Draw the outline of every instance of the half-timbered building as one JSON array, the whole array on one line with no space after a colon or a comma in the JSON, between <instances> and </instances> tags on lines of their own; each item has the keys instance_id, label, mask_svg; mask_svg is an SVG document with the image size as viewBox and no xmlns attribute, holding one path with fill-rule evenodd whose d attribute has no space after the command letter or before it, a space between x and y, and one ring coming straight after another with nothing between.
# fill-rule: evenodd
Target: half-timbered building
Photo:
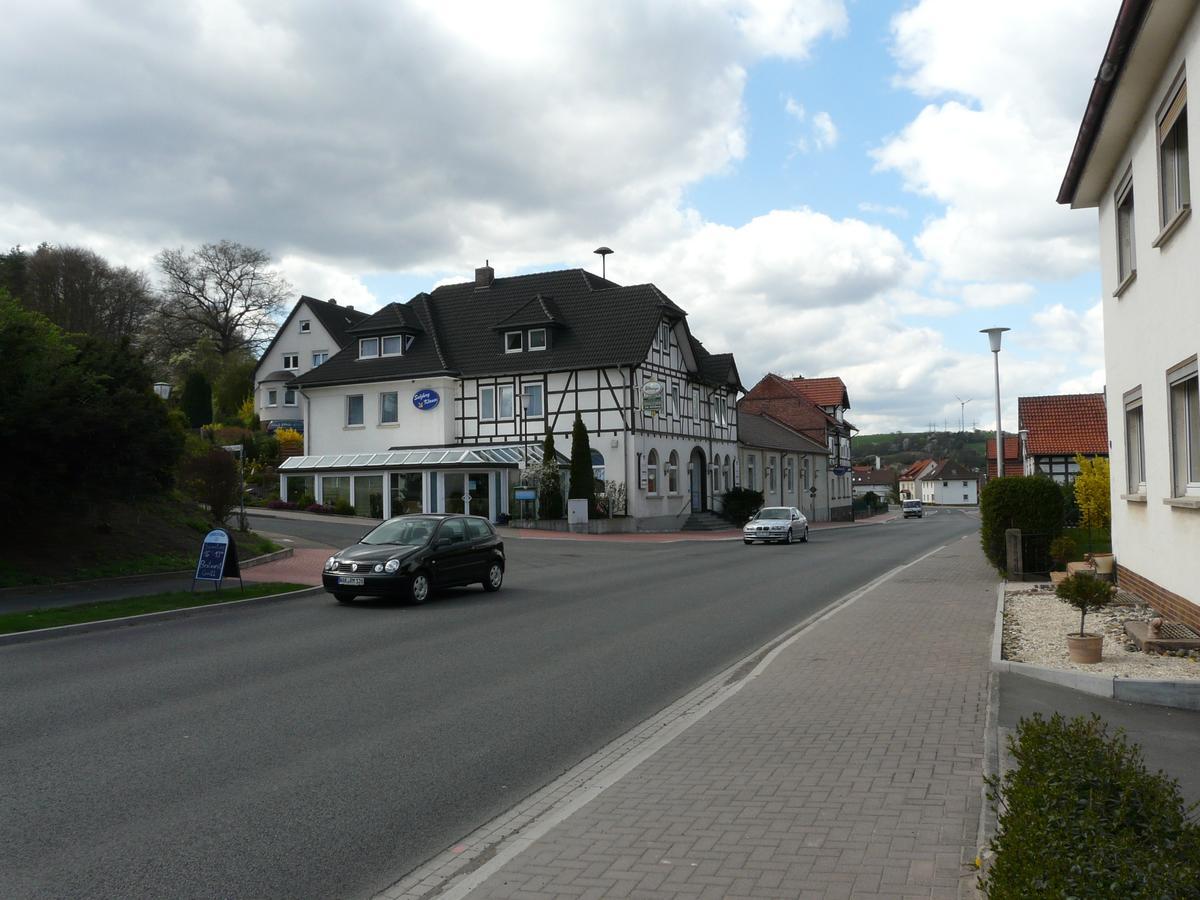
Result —
<instances>
[{"instance_id":1,"label":"half-timbered building","mask_svg":"<svg viewBox=\"0 0 1200 900\"><path fill-rule=\"evenodd\" d=\"M686 312L652 284L623 286L578 269L499 278L485 265L471 282L445 285L401 303L391 303L347 331L354 340L336 356L292 382L301 397L306 452L280 467L284 497L311 496L326 504L345 498L360 512L384 516L413 511L467 511L496 519L516 511L515 492L522 470L541 463L542 440L552 431L562 463L569 448L572 425L579 414L588 432L597 487L622 500L629 522L643 530L677 530L692 512L718 508L722 492L733 486L737 446L736 402L741 383L731 354L710 354L689 330Z\"/></svg>"}]
</instances>

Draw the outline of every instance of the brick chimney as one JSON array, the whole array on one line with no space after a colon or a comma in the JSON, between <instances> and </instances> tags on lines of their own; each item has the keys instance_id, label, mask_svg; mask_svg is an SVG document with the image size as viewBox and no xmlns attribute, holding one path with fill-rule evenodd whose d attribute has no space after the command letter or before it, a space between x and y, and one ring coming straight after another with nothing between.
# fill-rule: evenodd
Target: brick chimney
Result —
<instances>
[{"instance_id":1,"label":"brick chimney","mask_svg":"<svg viewBox=\"0 0 1200 900\"><path fill-rule=\"evenodd\" d=\"M488 261L485 259L485 267L475 268L475 290L481 290L490 288L494 279L494 269L488 265Z\"/></svg>"}]
</instances>

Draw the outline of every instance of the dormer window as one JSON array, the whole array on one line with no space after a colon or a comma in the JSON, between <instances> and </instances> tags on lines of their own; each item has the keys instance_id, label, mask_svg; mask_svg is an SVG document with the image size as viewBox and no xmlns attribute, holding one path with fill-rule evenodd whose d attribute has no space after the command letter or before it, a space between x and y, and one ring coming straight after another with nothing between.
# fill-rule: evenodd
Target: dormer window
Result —
<instances>
[{"instance_id":1,"label":"dormer window","mask_svg":"<svg viewBox=\"0 0 1200 900\"><path fill-rule=\"evenodd\" d=\"M307 334L311 332L311 320L299 320L299 330L301 334Z\"/></svg>"},{"instance_id":2,"label":"dormer window","mask_svg":"<svg viewBox=\"0 0 1200 900\"><path fill-rule=\"evenodd\" d=\"M403 336L398 335L394 336L389 336L382 338L382 356L397 356L402 355L403 349Z\"/></svg>"},{"instance_id":3,"label":"dormer window","mask_svg":"<svg viewBox=\"0 0 1200 900\"><path fill-rule=\"evenodd\" d=\"M359 346L359 359L397 356L402 356L405 346L405 336L401 335L389 335L391 336L364 338L360 339Z\"/></svg>"},{"instance_id":4,"label":"dormer window","mask_svg":"<svg viewBox=\"0 0 1200 900\"><path fill-rule=\"evenodd\" d=\"M547 332L545 328L530 330L528 336L528 349L531 351L537 351L546 349L547 345Z\"/></svg>"},{"instance_id":5,"label":"dormer window","mask_svg":"<svg viewBox=\"0 0 1200 900\"><path fill-rule=\"evenodd\" d=\"M359 353L359 359L374 358L379 357L379 338L371 337L373 338L360 338Z\"/></svg>"},{"instance_id":6,"label":"dormer window","mask_svg":"<svg viewBox=\"0 0 1200 900\"><path fill-rule=\"evenodd\" d=\"M521 352L523 349L523 333L520 331L511 331L505 333L504 337L505 353L511 353Z\"/></svg>"}]
</instances>

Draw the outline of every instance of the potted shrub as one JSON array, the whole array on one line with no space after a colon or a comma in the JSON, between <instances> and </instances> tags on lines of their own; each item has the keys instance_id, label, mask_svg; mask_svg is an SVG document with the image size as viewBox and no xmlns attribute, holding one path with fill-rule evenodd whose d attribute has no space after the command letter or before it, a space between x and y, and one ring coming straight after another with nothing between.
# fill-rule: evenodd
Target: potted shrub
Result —
<instances>
[{"instance_id":1,"label":"potted shrub","mask_svg":"<svg viewBox=\"0 0 1200 900\"><path fill-rule=\"evenodd\" d=\"M1079 634L1069 633L1067 639L1069 656L1072 662L1088 664L1101 662L1103 635L1086 633L1084 629L1086 613L1093 610L1099 610L1108 604L1116 593L1112 583L1086 575L1074 574L1062 581L1056 588L1056 596L1080 610L1081 621Z\"/></svg>"}]
</instances>

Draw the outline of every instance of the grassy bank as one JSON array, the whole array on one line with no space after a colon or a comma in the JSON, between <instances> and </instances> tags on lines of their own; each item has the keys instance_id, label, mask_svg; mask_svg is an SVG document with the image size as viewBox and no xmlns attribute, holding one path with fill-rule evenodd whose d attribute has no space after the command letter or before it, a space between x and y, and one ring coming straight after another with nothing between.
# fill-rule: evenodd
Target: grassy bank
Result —
<instances>
[{"instance_id":1,"label":"grassy bank","mask_svg":"<svg viewBox=\"0 0 1200 900\"><path fill-rule=\"evenodd\" d=\"M231 601L268 596L304 589L305 585L286 583L251 583L242 591L235 587L213 591L200 584L195 591L176 591L118 601L92 603L74 606L27 611L0 615L0 634L8 634L53 627L99 621L149 613L211 605Z\"/></svg>"}]
</instances>

